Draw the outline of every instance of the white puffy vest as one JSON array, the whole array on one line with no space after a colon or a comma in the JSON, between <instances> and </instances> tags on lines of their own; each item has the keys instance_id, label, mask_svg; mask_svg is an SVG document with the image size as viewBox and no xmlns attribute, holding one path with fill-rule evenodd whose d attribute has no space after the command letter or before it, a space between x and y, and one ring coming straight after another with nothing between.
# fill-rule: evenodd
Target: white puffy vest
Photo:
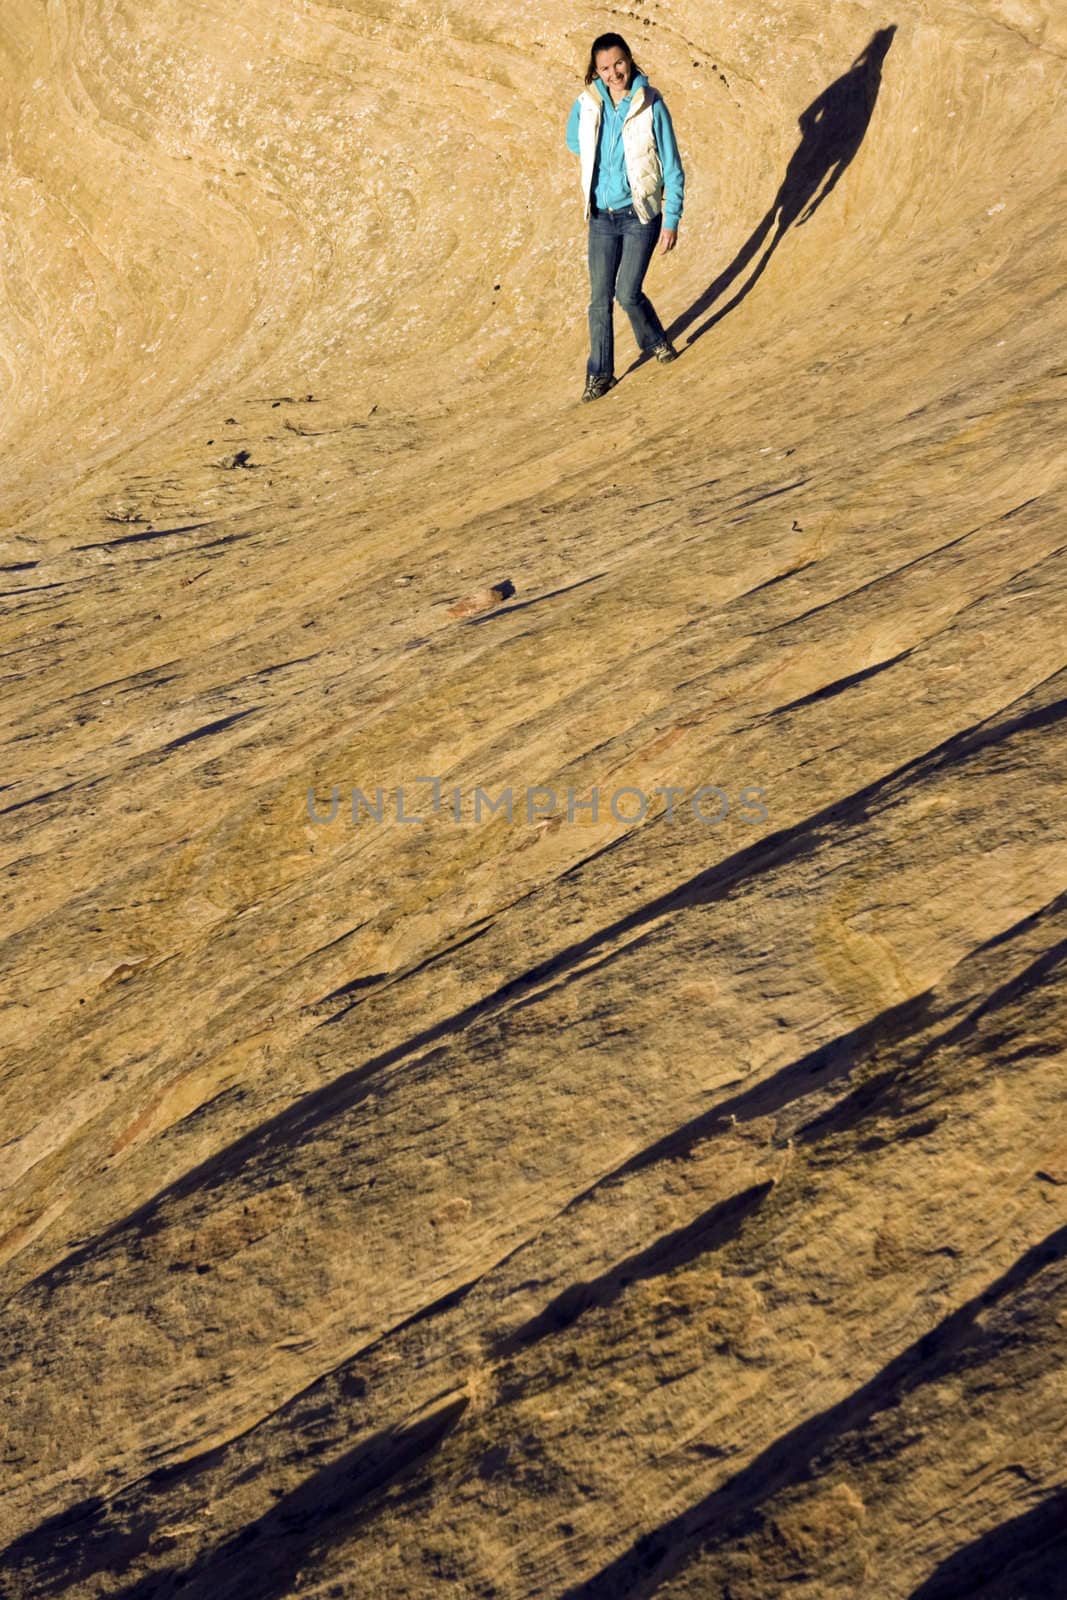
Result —
<instances>
[{"instance_id":1,"label":"white puffy vest","mask_svg":"<svg viewBox=\"0 0 1067 1600\"><path fill-rule=\"evenodd\" d=\"M649 85L640 85L634 92L622 128L622 135L626 168L636 214L643 223L653 220L662 210L663 181L662 164L655 143L653 127L653 104L659 93ZM598 136L603 112L603 100L595 85L587 85L580 97L579 145L586 221L591 213L593 178Z\"/></svg>"}]
</instances>

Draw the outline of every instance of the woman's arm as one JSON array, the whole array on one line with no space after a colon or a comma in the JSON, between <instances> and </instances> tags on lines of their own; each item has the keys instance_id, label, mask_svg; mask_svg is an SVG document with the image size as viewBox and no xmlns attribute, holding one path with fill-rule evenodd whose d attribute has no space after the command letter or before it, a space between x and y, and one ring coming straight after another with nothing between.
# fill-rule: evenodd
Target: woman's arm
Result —
<instances>
[{"instance_id":1,"label":"woman's arm","mask_svg":"<svg viewBox=\"0 0 1067 1600\"><path fill-rule=\"evenodd\" d=\"M580 154L579 130L580 116L580 95L575 101L569 116L566 131L566 142L569 149L576 154Z\"/></svg>"},{"instance_id":2,"label":"woman's arm","mask_svg":"<svg viewBox=\"0 0 1067 1600\"><path fill-rule=\"evenodd\" d=\"M664 229L670 233L676 230L683 212L685 176L669 112L663 99L657 99L653 107L653 130L663 169L664 181Z\"/></svg>"}]
</instances>

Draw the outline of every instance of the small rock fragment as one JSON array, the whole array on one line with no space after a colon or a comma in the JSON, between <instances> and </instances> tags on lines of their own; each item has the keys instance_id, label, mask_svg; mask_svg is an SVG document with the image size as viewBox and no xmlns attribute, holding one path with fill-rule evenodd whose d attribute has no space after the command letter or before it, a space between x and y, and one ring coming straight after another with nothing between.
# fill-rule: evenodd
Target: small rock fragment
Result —
<instances>
[{"instance_id":1,"label":"small rock fragment","mask_svg":"<svg viewBox=\"0 0 1067 1600\"><path fill-rule=\"evenodd\" d=\"M435 1227L451 1224L457 1224L465 1220L472 1210L472 1204L470 1200L464 1197L456 1197L448 1200L433 1213L429 1219L431 1226Z\"/></svg>"},{"instance_id":2,"label":"small rock fragment","mask_svg":"<svg viewBox=\"0 0 1067 1600\"><path fill-rule=\"evenodd\" d=\"M492 608L515 594L515 586L508 580L503 580L493 586L476 592L449 606L448 613L451 617L459 619L474 615Z\"/></svg>"},{"instance_id":3,"label":"small rock fragment","mask_svg":"<svg viewBox=\"0 0 1067 1600\"><path fill-rule=\"evenodd\" d=\"M244 468L252 466L250 451L247 449L243 449L227 455L220 459L218 466L225 469Z\"/></svg>"}]
</instances>

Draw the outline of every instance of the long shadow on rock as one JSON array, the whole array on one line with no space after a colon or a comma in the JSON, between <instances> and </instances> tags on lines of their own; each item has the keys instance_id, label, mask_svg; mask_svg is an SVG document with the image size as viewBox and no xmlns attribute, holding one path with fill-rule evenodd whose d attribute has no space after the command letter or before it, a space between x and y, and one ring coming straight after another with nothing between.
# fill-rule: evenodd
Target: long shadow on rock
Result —
<instances>
[{"instance_id":1,"label":"long shadow on rock","mask_svg":"<svg viewBox=\"0 0 1067 1600\"><path fill-rule=\"evenodd\" d=\"M497 1341L493 1353L499 1358L509 1356L547 1336L565 1331L588 1309L610 1306L632 1283L663 1275L735 1239L774 1186L769 1180L714 1205L693 1222L657 1239L651 1246L632 1255L599 1277L570 1285L552 1300L545 1310Z\"/></svg>"},{"instance_id":2,"label":"long shadow on rock","mask_svg":"<svg viewBox=\"0 0 1067 1600\"><path fill-rule=\"evenodd\" d=\"M189 1600L284 1600L314 1547L344 1540L369 1515L382 1489L419 1468L457 1424L470 1403L467 1396L461 1396L408 1429L384 1431L308 1479L264 1515L183 1571L172 1569L163 1578L153 1573L115 1596L113 1600L167 1600L175 1594Z\"/></svg>"},{"instance_id":3,"label":"long shadow on rock","mask_svg":"<svg viewBox=\"0 0 1067 1600\"><path fill-rule=\"evenodd\" d=\"M462 1394L410 1427L383 1430L308 1478L261 1517L186 1566L157 1567L112 1596L112 1600L250 1600L284 1600L313 1547L346 1539L372 1511L383 1490L416 1473L459 1422L470 1401ZM144 1557L159 1532L155 1510L147 1503L121 1528L107 1522L104 1502L92 1499L45 1523L7 1549L0 1570L17 1571L27 1581L26 1594L60 1597L99 1572L122 1573ZM180 1477L181 1467L166 1472Z\"/></svg>"},{"instance_id":4,"label":"long shadow on rock","mask_svg":"<svg viewBox=\"0 0 1067 1600\"><path fill-rule=\"evenodd\" d=\"M843 1133L859 1133L869 1124L872 1130L857 1147L864 1152L922 1137L935 1130L949 1113L948 1098L955 1085L946 1082L938 1066L941 1053L959 1046L975 1045L981 1023L1004 1012L996 1039L985 1038L980 1047L985 1062L994 1058L998 1045L1015 1047L1023 1034L1026 1042L1018 1051L1018 1061L1028 1064L1040 1056L1058 1057L1062 1052L1061 1023L1053 1020L1044 1037L1037 1036L1031 1008L1039 996L1044 997L1043 1015L1057 999L1055 982L1062 992L1067 975L1060 971L1067 963L1066 938L1050 946L1024 968L983 997L939 1036L930 1038L918 1055L902 1055L891 1068L863 1081L841 1099L795 1129L793 1136L798 1145L816 1143ZM998 1077L1010 1078L1012 1055L998 1069ZM917 1113L933 1108L935 1114L922 1119Z\"/></svg>"},{"instance_id":5,"label":"long shadow on rock","mask_svg":"<svg viewBox=\"0 0 1067 1600\"><path fill-rule=\"evenodd\" d=\"M770 208L726 270L667 329L668 338L676 340L737 281L770 236L770 242L754 271L736 294L687 338L690 346L749 295L790 226L806 222L831 193L856 154L866 134L880 88L882 65L897 29L892 25L877 31L847 73L828 86L798 118L802 137Z\"/></svg>"},{"instance_id":6,"label":"long shadow on rock","mask_svg":"<svg viewBox=\"0 0 1067 1600\"><path fill-rule=\"evenodd\" d=\"M1062 1600L1067 1562L1067 1489L1060 1489L1026 1513L1005 1522L976 1539L944 1561L920 1587L912 1592L909 1600L1008 1600L1025 1596L1027 1600Z\"/></svg>"},{"instance_id":7,"label":"long shadow on rock","mask_svg":"<svg viewBox=\"0 0 1067 1600\"><path fill-rule=\"evenodd\" d=\"M599 1573L566 1591L559 1600L648 1600L704 1550L722 1549L746 1530L762 1505L782 1489L811 1479L817 1461L849 1433L860 1439L876 1414L895 1408L914 1389L989 1363L1004 1336L987 1328L983 1313L1022 1297L1029 1288L1046 1303L1044 1313L1018 1317L1018 1338L1041 1344L1041 1334L1067 1298L1067 1229L1065 1225L1025 1251L1005 1273L893 1358L879 1373L845 1398L788 1430L719 1488L637 1540ZM1049 1281L1037 1283L1047 1271Z\"/></svg>"},{"instance_id":8,"label":"long shadow on rock","mask_svg":"<svg viewBox=\"0 0 1067 1600\"><path fill-rule=\"evenodd\" d=\"M208 1193L242 1178L245 1193L262 1184L280 1147L291 1164L298 1149L311 1141L323 1124L350 1112L373 1092L383 1070L408 1056L427 1051L543 986L567 977L594 956L667 915L724 901L739 883L790 862L799 865L816 856L827 837L865 825L875 811L883 809L908 787L961 764L987 749L1002 748L1020 734L1032 734L1067 719L1067 697L1005 717L1002 710L959 732L816 812L756 840L559 951L507 979L499 987L317 1089L209 1157L19 1289L18 1293L53 1291L88 1261L99 1261L114 1241L133 1235L150 1236L167 1226L164 1206L197 1192ZM1021 697L1023 704L1067 681L1067 672L1059 671ZM580 863L586 869L597 853Z\"/></svg>"},{"instance_id":9,"label":"long shadow on rock","mask_svg":"<svg viewBox=\"0 0 1067 1600\"><path fill-rule=\"evenodd\" d=\"M17 1592L37 1596L61 1596L102 1570L123 1570L146 1551L154 1532L151 1513L140 1510L119 1526L110 1520L107 1501L95 1495L53 1515L0 1552L0 1595L8 1595L2 1580L17 1575L25 1586Z\"/></svg>"}]
</instances>

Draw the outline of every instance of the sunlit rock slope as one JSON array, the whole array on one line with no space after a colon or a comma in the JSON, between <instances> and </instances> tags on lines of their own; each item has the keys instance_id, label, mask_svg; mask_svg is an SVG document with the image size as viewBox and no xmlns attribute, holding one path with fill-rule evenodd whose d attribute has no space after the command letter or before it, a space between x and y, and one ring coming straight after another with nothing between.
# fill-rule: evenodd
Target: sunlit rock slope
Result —
<instances>
[{"instance_id":1,"label":"sunlit rock slope","mask_svg":"<svg viewBox=\"0 0 1067 1600\"><path fill-rule=\"evenodd\" d=\"M0 18L0 392L4 720L0 1186L0 1592L6 1597L700 1600L1050 1600L1065 1593L1067 1278L1067 932L1063 226L1067 17L1051 0L634 4L602 11L531 0L6 0ZM640 366L621 317L617 390L583 407L587 282L577 167L562 138L593 34L618 27L670 104L689 180L677 251L654 259L647 286L683 357Z\"/></svg>"}]
</instances>

